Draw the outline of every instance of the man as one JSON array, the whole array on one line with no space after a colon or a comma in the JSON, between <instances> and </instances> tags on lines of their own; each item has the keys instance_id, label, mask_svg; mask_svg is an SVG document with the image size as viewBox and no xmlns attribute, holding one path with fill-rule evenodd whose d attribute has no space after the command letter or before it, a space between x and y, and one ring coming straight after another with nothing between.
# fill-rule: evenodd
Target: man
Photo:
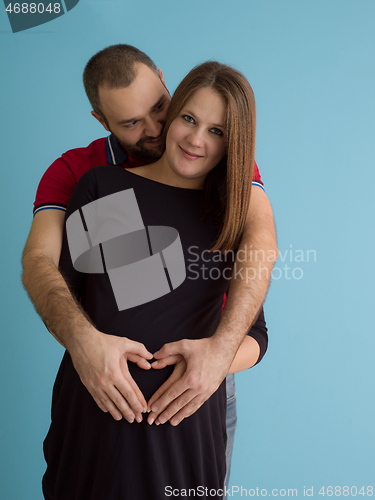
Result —
<instances>
[{"instance_id":1,"label":"man","mask_svg":"<svg viewBox=\"0 0 375 500\"><path fill-rule=\"evenodd\" d=\"M275 234L271 207L263 190L257 168L248 219L241 247L242 257L237 264L238 274L232 280L231 289L219 328L213 338L194 341L183 341L164 346L158 353L149 353L143 345L128 339L110 336L96 330L75 301L58 269L64 222L64 211L75 185L84 172L93 167L112 163L124 167L136 166L154 161L160 157L162 152L161 136L170 98L161 72L145 54L130 46L120 45L106 48L93 57L87 65L84 74L85 89L93 108L92 114L111 134L108 138L95 141L86 148L69 151L53 163L43 177L38 189L34 212L35 216L23 256L24 273L23 282L37 310L54 336L69 352L80 378L100 408L118 420L124 417L130 422L142 420L142 412L149 410L148 423L163 423L168 420L175 426L198 409L216 389L224 378L242 340L257 317L266 293L273 262L268 256L276 254ZM127 371L123 369L122 359L135 361L148 370L151 358L160 359L175 354L183 355L187 363L186 373L178 380L171 379L164 392L147 403ZM255 329L249 333L253 343L253 364L260 360L266 348L265 324L261 316ZM252 259L258 249L267 257L261 262ZM251 280L247 278L249 268L253 271Z\"/></svg>"}]
</instances>

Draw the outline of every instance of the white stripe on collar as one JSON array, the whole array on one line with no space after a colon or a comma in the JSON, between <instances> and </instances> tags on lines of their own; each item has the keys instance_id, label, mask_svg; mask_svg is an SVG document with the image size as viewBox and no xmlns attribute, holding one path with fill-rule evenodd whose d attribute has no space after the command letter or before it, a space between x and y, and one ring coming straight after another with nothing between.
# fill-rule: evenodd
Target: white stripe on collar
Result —
<instances>
[{"instance_id":1,"label":"white stripe on collar","mask_svg":"<svg viewBox=\"0 0 375 500\"><path fill-rule=\"evenodd\" d=\"M117 164L116 161L114 153L111 142L111 136L109 136L108 138L108 142L110 153L112 158L112 162L115 166Z\"/></svg>"}]
</instances>

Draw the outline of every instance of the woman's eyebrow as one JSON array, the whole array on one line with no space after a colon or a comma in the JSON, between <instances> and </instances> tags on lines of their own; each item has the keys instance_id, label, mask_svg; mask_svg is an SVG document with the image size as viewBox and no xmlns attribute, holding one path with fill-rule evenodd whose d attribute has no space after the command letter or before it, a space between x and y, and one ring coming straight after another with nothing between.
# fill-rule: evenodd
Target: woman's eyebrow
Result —
<instances>
[{"instance_id":1,"label":"woman's eyebrow","mask_svg":"<svg viewBox=\"0 0 375 500\"><path fill-rule=\"evenodd\" d=\"M182 108L181 112L185 113L192 116L195 119L197 119L197 116L191 111L187 108ZM220 124L210 123L210 127L211 126L219 128L225 128L224 124Z\"/></svg>"}]
</instances>

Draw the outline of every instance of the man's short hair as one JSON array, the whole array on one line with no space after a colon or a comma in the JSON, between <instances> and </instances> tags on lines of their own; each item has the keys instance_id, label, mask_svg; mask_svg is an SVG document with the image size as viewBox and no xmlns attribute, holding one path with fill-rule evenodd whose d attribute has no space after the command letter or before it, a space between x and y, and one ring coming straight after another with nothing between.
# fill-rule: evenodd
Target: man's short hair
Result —
<instances>
[{"instance_id":1,"label":"man's short hair","mask_svg":"<svg viewBox=\"0 0 375 500\"><path fill-rule=\"evenodd\" d=\"M122 88L127 87L133 82L137 75L135 66L138 62L144 64L157 73L157 68L154 62L143 52L132 46L124 44L120 44L110 46L100 51L90 58L83 72L83 81L86 93L94 111L102 115L100 108L99 95L98 91L100 86L104 85L110 88Z\"/></svg>"}]
</instances>

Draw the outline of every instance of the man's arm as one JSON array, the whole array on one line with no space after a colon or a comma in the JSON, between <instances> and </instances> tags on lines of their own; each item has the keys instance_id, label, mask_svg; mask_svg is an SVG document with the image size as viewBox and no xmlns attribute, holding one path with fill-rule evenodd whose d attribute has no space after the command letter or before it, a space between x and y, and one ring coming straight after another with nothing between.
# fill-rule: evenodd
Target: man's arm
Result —
<instances>
[{"instance_id":1,"label":"man's arm","mask_svg":"<svg viewBox=\"0 0 375 500\"><path fill-rule=\"evenodd\" d=\"M82 381L100 408L105 412L109 412L117 421L123 417L132 422L135 418L140 421L142 412L146 406L146 402L141 392L128 371L126 359L135 362L142 368L149 369L150 365L146 360L152 358L152 354L147 351L143 344L124 338L103 334L93 326L71 293L58 268L61 250L64 220L64 212L57 210L42 210L35 215L23 255L23 283L37 311L54 337L69 351L74 365Z\"/></svg>"},{"instance_id":2,"label":"man's arm","mask_svg":"<svg viewBox=\"0 0 375 500\"><path fill-rule=\"evenodd\" d=\"M168 421L177 426L183 419L192 414L205 402L218 387L229 371L237 351L249 328L256 318L264 300L268 288L273 266L277 256L276 235L271 205L264 191L258 187L253 186L246 225L234 268L227 302L218 329L212 337L198 340L184 340L164 345L161 350L154 354L155 359L162 360L172 355L182 355L186 362L186 369L183 375L165 390L164 394L156 393L147 404L151 412L147 421L155 420L157 424Z\"/></svg>"}]
</instances>

